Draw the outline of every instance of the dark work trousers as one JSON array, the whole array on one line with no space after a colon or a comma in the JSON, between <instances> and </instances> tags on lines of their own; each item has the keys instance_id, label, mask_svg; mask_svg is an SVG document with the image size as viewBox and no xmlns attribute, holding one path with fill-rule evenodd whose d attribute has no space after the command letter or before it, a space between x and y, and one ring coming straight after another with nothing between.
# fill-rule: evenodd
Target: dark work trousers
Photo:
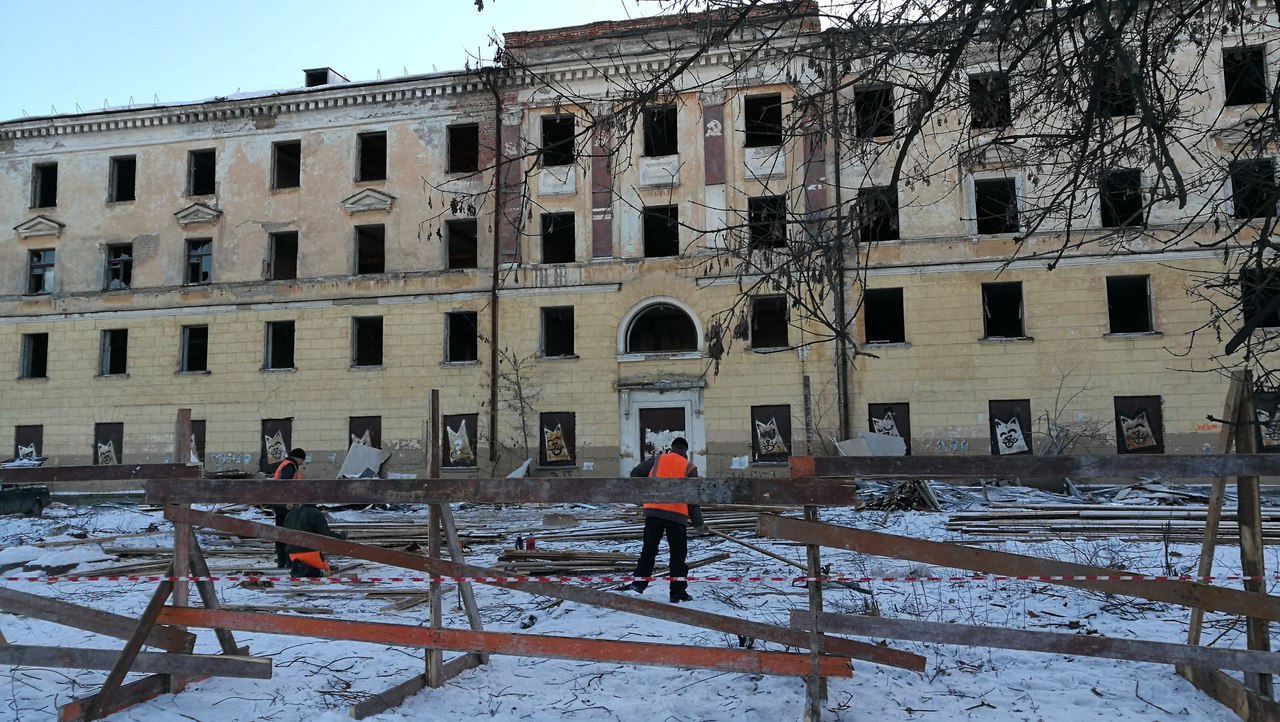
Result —
<instances>
[{"instance_id":1,"label":"dark work trousers","mask_svg":"<svg viewBox=\"0 0 1280 722\"><path fill-rule=\"evenodd\" d=\"M659 549L660 539L666 534L671 559L669 570L672 577L686 577L688 572L686 561L687 551L687 524L651 516L645 518L642 552L633 576L646 578L652 574ZM670 583L670 594L675 595L686 592L688 582L673 580ZM642 587L647 586L647 582L638 582Z\"/></svg>"},{"instance_id":2,"label":"dark work trousers","mask_svg":"<svg viewBox=\"0 0 1280 722\"><path fill-rule=\"evenodd\" d=\"M276 541L275 546L277 568L289 568L291 563L289 556L286 552L286 544ZM275 513L275 526L282 527L289 511L288 507L284 505L273 505L269 508Z\"/></svg>"}]
</instances>

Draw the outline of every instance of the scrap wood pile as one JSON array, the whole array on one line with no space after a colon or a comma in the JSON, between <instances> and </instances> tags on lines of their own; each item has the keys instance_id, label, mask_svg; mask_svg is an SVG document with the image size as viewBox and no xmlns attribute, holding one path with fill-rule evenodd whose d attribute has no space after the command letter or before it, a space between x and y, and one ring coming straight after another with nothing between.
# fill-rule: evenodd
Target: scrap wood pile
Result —
<instances>
[{"instance_id":1,"label":"scrap wood pile","mask_svg":"<svg viewBox=\"0 0 1280 722\"><path fill-rule=\"evenodd\" d=\"M896 483L886 490L872 492L867 496L867 500L859 505L859 509L883 511L940 511L942 506L927 480L907 480Z\"/></svg>"},{"instance_id":2,"label":"scrap wood pile","mask_svg":"<svg viewBox=\"0 0 1280 722\"><path fill-rule=\"evenodd\" d=\"M1114 504L1031 504L1019 506L1001 504L985 511L966 511L951 513L946 528L950 531L984 537L965 541L1001 541L1014 539L1028 542L1061 539L1115 539L1123 541L1168 541L1172 543L1200 543L1203 539L1208 506L1162 507L1131 507ZM1224 507L1218 534L1218 544L1237 544L1239 536L1235 506ZM1264 543L1280 543L1280 508L1262 507Z\"/></svg>"}]
</instances>

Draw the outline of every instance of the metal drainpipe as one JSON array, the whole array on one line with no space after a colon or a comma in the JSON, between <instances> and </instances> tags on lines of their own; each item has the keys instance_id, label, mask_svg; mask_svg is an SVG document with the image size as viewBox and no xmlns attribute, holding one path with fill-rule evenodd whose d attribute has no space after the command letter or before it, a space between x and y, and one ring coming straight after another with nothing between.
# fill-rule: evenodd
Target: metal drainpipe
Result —
<instances>
[{"instance_id":1,"label":"metal drainpipe","mask_svg":"<svg viewBox=\"0 0 1280 722\"><path fill-rule=\"evenodd\" d=\"M489 70L489 87L494 96L495 144L494 215L491 291L490 296L490 341L489 458L491 465L496 464L498 443L497 422L498 385L499 381L499 331L500 239L501 228L505 217L502 202L502 185L506 162L502 138L502 118L503 104L498 85L499 69L495 67Z\"/></svg>"},{"instance_id":2,"label":"metal drainpipe","mask_svg":"<svg viewBox=\"0 0 1280 722\"><path fill-rule=\"evenodd\" d=\"M841 440L851 438L848 362L848 340L846 330L845 260L845 247L841 229L843 210L840 147L838 82L839 74L836 56L836 35L833 31L828 37L830 55L829 88L832 110L832 126L835 197L835 219L837 260L836 319L839 330L837 338L837 381L839 401L840 435Z\"/></svg>"}]
</instances>

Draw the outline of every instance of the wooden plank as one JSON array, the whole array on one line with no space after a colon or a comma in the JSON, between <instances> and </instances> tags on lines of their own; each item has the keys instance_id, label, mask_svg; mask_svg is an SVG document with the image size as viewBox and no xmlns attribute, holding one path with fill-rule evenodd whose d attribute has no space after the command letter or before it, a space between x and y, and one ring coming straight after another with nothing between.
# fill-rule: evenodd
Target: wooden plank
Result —
<instances>
[{"instance_id":1,"label":"wooden plank","mask_svg":"<svg viewBox=\"0 0 1280 722\"><path fill-rule=\"evenodd\" d=\"M209 577L211 574L197 537L189 525L184 525L190 535L190 560L192 570L196 576ZM205 608L217 610L222 606L212 581L201 581L195 583L202 602ZM238 649L231 631L220 629L214 629L215 635L224 654L229 655L236 655Z\"/></svg>"},{"instance_id":2,"label":"wooden plank","mask_svg":"<svg viewBox=\"0 0 1280 722\"><path fill-rule=\"evenodd\" d=\"M111 714L167 693L170 683L171 675L158 674L146 677L121 686L106 713ZM75 699L60 707L58 721L63 722L81 722L85 719L84 713L97 697L97 693ZM206 677L182 678L184 684L198 682ZM239 655L248 655L247 647L238 651Z\"/></svg>"},{"instance_id":3,"label":"wooden plank","mask_svg":"<svg viewBox=\"0 0 1280 722\"><path fill-rule=\"evenodd\" d=\"M820 613L816 621L821 631L859 636L980 647L984 647L1155 663L1178 664L1249 671L1280 672L1280 654L1203 646L1020 629L831 613ZM812 629L813 622L807 610L791 610L790 625L799 629Z\"/></svg>"},{"instance_id":4,"label":"wooden plank","mask_svg":"<svg viewBox=\"0 0 1280 722\"><path fill-rule=\"evenodd\" d=\"M98 719L110 713L112 698L119 690L125 677L129 672L148 635L157 622L157 618L166 600L171 596L175 584L171 581L161 581L157 586L148 604L140 616L134 633L128 638L122 651L92 703L90 703L84 713L84 719L88 722ZM172 690L173 681L165 679L166 691ZM173 575L173 566L170 565L167 575Z\"/></svg>"},{"instance_id":5,"label":"wooden plank","mask_svg":"<svg viewBox=\"0 0 1280 722\"><path fill-rule=\"evenodd\" d=\"M806 704L805 719L814 721L821 720L821 703L826 697L826 683L819 673L821 654L821 631L816 625L810 628L810 644L809 648L810 662L809 674L806 678ZM814 544L806 545L806 575L812 578L821 577L821 547ZM815 580L807 583L808 600L809 608L806 613L816 616L823 611L822 584ZM818 521L818 511L816 506L805 506L804 511L805 519L814 522Z\"/></svg>"},{"instance_id":6,"label":"wooden plank","mask_svg":"<svg viewBox=\"0 0 1280 722\"><path fill-rule=\"evenodd\" d=\"M893 558L917 561L940 566L1007 576L1108 576L1134 574L1124 571L975 548L762 514L758 526L759 535L856 551ZM1044 580L1049 583L1113 593L1234 614L1280 620L1280 597L1270 596L1198 583L1179 581L1054 581Z\"/></svg>"},{"instance_id":7,"label":"wooden plank","mask_svg":"<svg viewBox=\"0 0 1280 722\"><path fill-rule=\"evenodd\" d=\"M257 679L270 679L272 675L271 658L242 656L190 654L159 652L139 652L131 671L137 673L159 673L192 676L215 676ZM23 645L0 646L0 665L109 670L119 661L119 650Z\"/></svg>"},{"instance_id":8,"label":"wooden plank","mask_svg":"<svg viewBox=\"0 0 1280 722\"><path fill-rule=\"evenodd\" d=\"M137 465L39 467L10 469L0 469L0 484L47 484L63 482L106 481L135 480L142 482L148 480L187 480L199 478L201 471L200 467L183 464L143 464Z\"/></svg>"},{"instance_id":9,"label":"wooden plank","mask_svg":"<svg viewBox=\"0 0 1280 722\"><path fill-rule=\"evenodd\" d=\"M634 596L551 582L508 582L486 581L494 586L671 621L806 649L809 644L809 634L788 628L653 601ZM432 560L421 555L395 551L195 510L183 509L179 514L189 523L238 535L287 542L333 554L339 554L387 565L451 577L481 577L506 576L504 572L443 560ZM916 671L924 671L926 658L911 653L826 635L822 640L823 650L828 653Z\"/></svg>"},{"instance_id":10,"label":"wooden plank","mask_svg":"<svg viewBox=\"0 0 1280 722\"><path fill-rule=\"evenodd\" d=\"M165 607L159 617L169 623L200 627L218 626L235 630L414 647L438 647L454 650L476 650L506 655L646 665L691 667L757 674L801 676L807 673L809 665L808 654L640 642L448 629L429 629L418 626L315 618L290 615L203 610L193 608ZM823 656L820 671L825 676L853 676L847 658Z\"/></svg>"},{"instance_id":11,"label":"wooden plank","mask_svg":"<svg viewBox=\"0 0 1280 722\"><path fill-rule=\"evenodd\" d=\"M129 639L137 627L136 619L35 594L27 593L0 586L0 612L24 616L95 633L118 639ZM194 647L196 635L172 627L158 626L152 629L146 640L146 645L172 652L190 652Z\"/></svg>"},{"instance_id":12,"label":"wooden plank","mask_svg":"<svg viewBox=\"0 0 1280 722\"><path fill-rule=\"evenodd\" d=\"M441 559L441 504L431 504L428 510L428 556L434 560ZM425 655L425 671L430 688L438 688L444 684L443 671L443 650L438 648L428 648ZM431 629L436 630L443 628L442 611L442 581L434 580L429 583L429 625Z\"/></svg>"},{"instance_id":13,"label":"wooden plank","mask_svg":"<svg viewBox=\"0 0 1280 722\"><path fill-rule=\"evenodd\" d=\"M1243 581L1246 592L1265 596L1266 588L1259 487L1257 475L1237 477L1237 521L1240 537L1240 551L1242 575L1256 578ZM1268 619L1251 616L1246 619L1247 647L1252 650L1269 651L1271 646ZM1274 699L1273 681L1271 675L1246 673L1244 677L1245 685L1264 699ZM1243 454L1257 452L1254 423L1236 425L1236 450ZM1246 375L1247 381L1242 398L1239 419L1255 421L1251 376Z\"/></svg>"},{"instance_id":14,"label":"wooden plank","mask_svg":"<svg viewBox=\"0 0 1280 722\"><path fill-rule=\"evenodd\" d=\"M1250 690L1237 680L1218 670L1179 665L1176 671L1193 685L1230 709L1242 719L1251 722L1280 722L1280 704L1262 697Z\"/></svg>"},{"instance_id":15,"label":"wooden plank","mask_svg":"<svg viewBox=\"0 0 1280 722\"><path fill-rule=\"evenodd\" d=\"M363 719L396 707L409 697L427 688L426 674L419 674L389 689L374 695L348 708L349 715L354 719ZM465 654L453 658L444 663L444 676L446 680L454 677L463 672L481 665L479 654Z\"/></svg>"},{"instance_id":16,"label":"wooden plank","mask_svg":"<svg viewBox=\"0 0 1280 722\"><path fill-rule=\"evenodd\" d=\"M946 478L950 477L1021 478L1068 477L1075 479L1121 477L1159 477L1166 483L1176 479L1199 479L1223 476L1280 476L1280 454L1196 455L1140 455L1071 456L981 456L829 457L791 457L793 475L825 477L873 477Z\"/></svg>"}]
</instances>

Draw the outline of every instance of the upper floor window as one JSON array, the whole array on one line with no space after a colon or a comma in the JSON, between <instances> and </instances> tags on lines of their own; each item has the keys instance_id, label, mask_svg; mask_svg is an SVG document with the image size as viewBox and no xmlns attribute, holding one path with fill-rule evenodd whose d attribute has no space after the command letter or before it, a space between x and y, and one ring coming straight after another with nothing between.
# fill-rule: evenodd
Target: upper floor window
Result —
<instances>
[{"instance_id":1,"label":"upper floor window","mask_svg":"<svg viewBox=\"0 0 1280 722\"><path fill-rule=\"evenodd\" d=\"M1012 122L1011 97L1008 76L1002 72L969 76L969 93L971 126L976 129L994 129L1008 127Z\"/></svg>"},{"instance_id":2,"label":"upper floor window","mask_svg":"<svg viewBox=\"0 0 1280 722\"><path fill-rule=\"evenodd\" d=\"M381 366L383 362L383 317L356 317L352 319L351 346L351 366L356 367L368 367Z\"/></svg>"},{"instance_id":3,"label":"upper floor window","mask_svg":"<svg viewBox=\"0 0 1280 722\"><path fill-rule=\"evenodd\" d=\"M677 256L680 252L678 207L674 205L665 206L647 206L642 210L644 250L645 257L658 257Z\"/></svg>"},{"instance_id":4,"label":"upper floor window","mask_svg":"<svg viewBox=\"0 0 1280 722\"><path fill-rule=\"evenodd\" d=\"M746 148L777 146L782 145L783 127L782 101L779 93L747 96L744 102L745 133L744 144Z\"/></svg>"},{"instance_id":5,"label":"upper floor window","mask_svg":"<svg viewBox=\"0 0 1280 722\"><path fill-rule=\"evenodd\" d=\"M1125 73L1113 58L1105 63L1099 75L1097 91L1098 97L1098 107L1100 115L1112 117L1131 116L1137 113L1137 99L1134 91L1133 80Z\"/></svg>"},{"instance_id":6,"label":"upper floor window","mask_svg":"<svg viewBox=\"0 0 1280 722\"><path fill-rule=\"evenodd\" d=\"M184 284L189 285L203 285L211 282L212 253L212 240L207 238L200 239L188 239L186 243L186 258Z\"/></svg>"},{"instance_id":7,"label":"upper floor window","mask_svg":"<svg viewBox=\"0 0 1280 722\"><path fill-rule=\"evenodd\" d=\"M385 226L381 224L355 226L355 268L356 274L380 274L385 272Z\"/></svg>"},{"instance_id":8,"label":"upper floor window","mask_svg":"<svg viewBox=\"0 0 1280 722\"><path fill-rule=\"evenodd\" d=\"M188 158L188 195L192 196L211 195L216 193L216 151L212 149L190 150Z\"/></svg>"},{"instance_id":9,"label":"upper floor window","mask_svg":"<svg viewBox=\"0 0 1280 722\"><path fill-rule=\"evenodd\" d=\"M1275 159L1261 159L1232 161L1229 166L1232 195L1232 208L1234 217L1239 219L1262 218L1275 216L1278 190L1275 174Z\"/></svg>"},{"instance_id":10,"label":"upper floor window","mask_svg":"<svg viewBox=\"0 0 1280 722\"><path fill-rule=\"evenodd\" d=\"M459 363L474 362L478 360L478 313L469 311L447 312L445 320L446 341L445 346L445 362L450 363Z\"/></svg>"},{"instance_id":11,"label":"upper floor window","mask_svg":"<svg viewBox=\"0 0 1280 722\"><path fill-rule=\"evenodd\" d=\"M268 251L269 255L266 273L267 280L291 280L297 278L298 234L296 230L269 234L268 243Z\"/></svg>"},{"instance_id":12,"label":"upper floor window","mask_svg":"<svg viewBox=\"0 0 1280 722\"><path fill-rule=\"evenodd\" d=\"M974 179L974 207L975 229L978 234L999 234L1016 233L1020 230L1018 205L1015 179L1011 178Z\"/></svg>"},{"instance_id":13,"label":"upper floor window","mask_svg":"<svg viewBox=\"0 0 1280 722\"><path fill-rule=\"evenodd\" d=\"M865 343L869 344L905 343L905 313L902 287L888 288L866 289L863 300Z\"/></svg>"},{"instance_id":14,"label":"upper floor window","mask_svg":"<svg viewBox=\"0 0 1280 722\"><path fill-rule=\"evenodd\" d=\"M447 171L451 173L476 172L479 168L479 125L474 123L470 124L447 126Z\"/></svg>"},{"instance_id":15,"label":"upper floor window","mask_svg":"<svg viewBox=\"0 0 1280 722\"><path fill-rule=\"evenodd\" d=\"M888 186L874 186L860 189L853 210L859 230L861 243L870 243L880 241L895 240L900 239L898 199L896 187Z\"/></svg>"},{"instance_id":16,"label":"upper floor window","mask_svg":"<svg viewBox=\"0 0 1280 722\"><path fill-rule=\"evenodd\" d=\"M895 125L893 91L891 87L877 87L858 90L853 94L856 117L856 135L861 138L869 138L893 135Z\"/></svg>"},{"instance_id":17,"label":"upper floor window","mask_svg":"<svg viewBox=\"0 0 1280 722\"><path fill-rule=\"evenodd\" d=\"M1267 82L1265 46L1223 49L1223 75L1225 95L1224 104L1228 106L1249 105L1267 102L1269 87Z\"/></svg>"},{"instance_id":18,"label":"upper floor window","mask_svg":"<svg viewBox=\"0 0 1280 722\"><path fill-rule=\"evenodd\" d=\"M1137 333L1151 333L1154 329L1152 315L1150 277L1146 275L1108 276L1106 282L1109 328L1111 334Z\"/></svg>"},{"instance_id":19,"label":"upper floor window","mask_svg":"<svg viewBox=\"0 0 1280 722\"><path fill-rule=\"evenodd\" d=\"M130 287L133 262L132 249L132 243L108 245L106 251L106 263L104 283L105 290L126 289Z\"/></svg>"},{"instance_id":20,"label":"upper floor window","mask_svg":"<svg viewBox=\"0 0 1280 722\"><path fill-rule=\"evenodd\" d=\"M1249 267L1242 270L1240 276L1240 290L1243 319L1246 323L1253 320L1255 316L1262 314L1254 328L1280 328L1280 308L1270 308L1280 293L1280 271Z\"/></svg>"},{"instance_id":21,"label":"upper floor window","mask_svg":"<svg viewBox=\"0 0 1280 722\"><path fill-rule=\"evenodd\" d=\"M1145 205L1143 197L1141 171L1134 169L1106 169L1100 176L1099 180L1101 225L1107 228L1143 225Z\"/></svg>"},{"instance_id":22,"label":"upper floor window","mask_svg":"<svg viewBox=\"0 0 1280 722\"><path fill-rule=\"evenodd\" d=\"M699 348L698 330L692 318L683 309L668 303L656 303L646 308L633 318L627 329L625 353L664 353L697 352Z\"/></svg>"},{"instance_id":23,"label":"upper floor window","mask_svg":"<svg viewBox=\"0 0 1280 722\"><path fill-rule=\"evenodd\" d=\"M102 330L100 339L99 375L121 375L127 373L128 343L128 329Z\"/></svg>"},{"instance_id":24,"label":"upper floor window","mask_svg":"<svg viewBox=\"0 0 1280 722\"><path fill-rule=\"evenodd\" d=\"M286 189L300 187L301 173L301 141L287 141L273 144L272 189Z\"/></svg>"},{"instance_id":25,"label":"upper floor window","mask_svg":"<svg viewBox=\"0 0 1280 722\"><path fill-rule=\"evenodd\" d=\"M540 155L541 166L562 166L572 164L575 158L574 148L575 126L575 118L571 115L550 115L541 117L541 133L542 139Z\"/></svg>"},{"instance_id":26,"label":"upper floor window","mask_svg":"<svg viewBox=\"0 0 1280 722\"><path fill-rule=\"evenodd\" d=\"M571 213L545 213L541 215L542 263L573 263L576 258L575 215Z\"/></svg>"},{"instance_id":27,"label":"upper floor window","mask_svg":"<svg viewBox=\"0 0 1280 722\"><path fill-rule=\"evenodd\" d=\"M447 246L447 269L469 269L478 267L478 257L477 222L473 220L450 220L445 223L445 231Z\"/></svg>"},{"instance_id":28,"label":"upper floor window","mask_svg":"<svg viewBox=\"0 0 1280 722\"><path fill-rule=\"evenodd\" d=\"M1021 282L983 283L981 288L984 324L984 338L1021 338L1026 336L1025 330L1022 286Z\"/></svg>"},{"instance_id":29,"label":"upper floor window","mask_svg":"<svg viewBox=\"0 0 1280 722\"><path fill-rule=\"evenodd\" d=\"M751 299L751 331L750 342L752 350L757 350L789 347L788 330L789 325L787 299L781 295L771 295L767 296L756 296Z\"/></svg>"},{"instance_id":30,"label":"upper floor window","mask_svg":"<svg viewBox=\"0 0 1280 722\"><path fill-rule=\"evenodd\" d=\"M110 163L108 198L109 202L127 202L136 200L136 156L123 156L111 158Z\"/></svg>"},{"instance_id":31,"label":"upper floor window","mask_svg":"<svg viewBox=\"0 0 1280 722\"><path fill-rule=\"evenodd\" d=\"M19 378L24 379L43 378L47 377L48 347L49 333L34 333L21 335Z\"/></svg>"},{"instance_id":32,"label":"upper floor window","mask_svg":"<svg viewBox=\"0 0 1280 722\"><path fill-rule=\"evenodd\" d=\"M58 176L58 165L55 161L50 163L38 163L32 166L32 185L31 208L49 208L57 206Z\"/></svg>"},{"instance_id":33,"label":"upper floor window","mask_svg":"<svg viewBox=\"0 0 1280 722\"><path fill-rule=\"evenodd\" d=\"M52 293L54 289L55 255L54 249L40 249L29 251L27 294L31 295Z\"/></svg>"},{"instance_id":34,"label":"upper floor window","mask_svg":"<svg viewBox=\"0 0 1280 722\"><path fill-rule=\"evenodd\" d=\"M356 181L361 182L386 180L387 174L387 132L371 132L358 134L357 167Z\"/></svg>"},{"instance_id":35,"label":"upper floor window","mask_svg":"<svg viewBox=\"0 0 1280 722\"><path fill-rule=\"evenodd\" d=\"M748 208L749 251L784 248L787 244L786 219L786 200L784 196L767 196L748 199Z\"/></svg>"},{"instance_id":36,"label":"upper floor window","mask_svg":"<svg viewBox=\"0 0 1280 722\"><path fill-rule=\"evenodd\" d=\"M665 106L645 109L643 115L643 155L647 157L665 156L678 154L677 116L674 104Z\"/></svg>"},{"instance_id":37,"label":"upper floor window","mask_svg":"<svg viewBox=\"0 0 1280 722\"><path fill-rule=\"evenodd\" d=\"M181 327L179 368L180 372L208 372L208 351L209 329L207 325L186 325Z\"/></svg>"},{"instance_id":38,"label":"upper floor window","mask_svg":"<svg viewBox=\"0 0 1280 722\"><path fill-rule=\"evenodd\" d=\"M541 326L542 356L550 358L572 357L575 353L574 347L574 307L545 307L541 309Z\"/></svg>"},{"instance_id":39,"label":"upper floor window","mask_svg":"<svg viewBox=\"0 0 1280 722\"><path fill-rule=\"evenodd\" d=\"M294 355L295 333L295 322L291 320L266 322L265 329L264 369L270 370L279 369L295 369Z\"/></svg>"}]
</instances>

